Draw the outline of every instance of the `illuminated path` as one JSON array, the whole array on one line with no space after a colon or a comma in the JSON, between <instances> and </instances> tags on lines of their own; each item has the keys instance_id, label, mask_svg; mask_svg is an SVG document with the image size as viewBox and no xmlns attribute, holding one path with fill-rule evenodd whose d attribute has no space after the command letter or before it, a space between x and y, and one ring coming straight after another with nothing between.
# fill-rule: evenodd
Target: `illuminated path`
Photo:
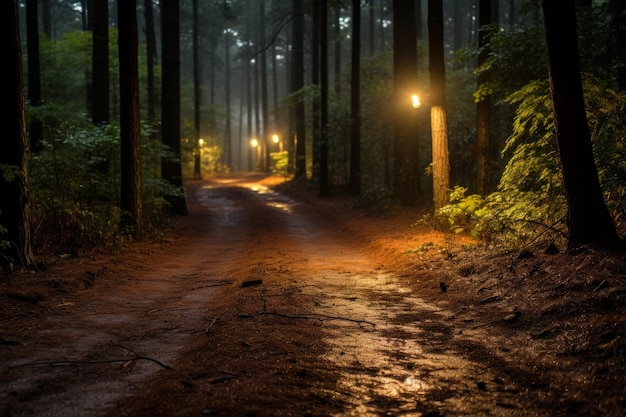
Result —
<instances>
[{"instance_id":1,"label":"illuminated path","mask_svg":"<svg viewBox=\"0 0 626 417\"><path fill-rule=\"evenodd\" d=\"M305 202L296 202L262 185L260 176L233 175L220 179L191 183L187 188L190 216L174 221L183 237L148 258L122 254L107 264L93 267L106 272L95 283L105 291L83 291L70 300L51 303L36 325L24 332L19 349L4 349L0 366L0 404L14 416L235 416L319 416L442 416L539 416L519 390L505 388L513 385L468 356L475 348L488 355L489 341L464 347L454 342L457 331L448 320L454 313L429 305L368 257L367 248L332 218L326 218ZM493 389L494 380L504 388ZM490 389L480 388L487 381Z\"/></svg>"}]
</instances>

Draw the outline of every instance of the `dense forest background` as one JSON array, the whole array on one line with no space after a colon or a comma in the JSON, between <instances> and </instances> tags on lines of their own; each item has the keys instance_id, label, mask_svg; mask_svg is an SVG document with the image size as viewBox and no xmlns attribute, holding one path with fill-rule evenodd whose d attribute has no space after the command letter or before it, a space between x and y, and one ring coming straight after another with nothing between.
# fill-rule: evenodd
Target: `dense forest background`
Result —
<instances>
[{"instance_id":1,"label":"dense forest background","mask_svg":"<svg viewBox=\"0 0 626 417\"><path fill-rule=\"evenodd\" d=\"M541 1L442 1L442 54L445 65L445 110L449 174L445 204L434 203L432 119L429 108L437 106L433 85L433 2L285 0L137 1L130 19L136 20L137 66L141 148L141 224L146 233L125 233L123 181L127 167L120 151L125 97L119 63L127 58L126 39L117 41L124 26L115 1L32 0L18 2L30 153L28 173L32 208L32 242L34 253L74 254L79 247L118 246L128 239L167 233L168 215L184 196L180 183L171 180L167 161L179 166L183 181L221 173L256 170L272 172L322 187L322 194L350 191L356 204L382 216L401 204L422 207L429 214L421 220L453 232L469 232L486 244L514 246L538 239L553 241L567 239L568 212L554 121ZM576 2L577 30L587 118L604 201L621 236L626 228L626 6L619 0ZM401 38L416 55L408 63L414 77L400 99L398 88ZM411 160L411 170L398 172L399 155ZM172 62L180 71L173 85L166 78ZM11 177L9 166L0 165L5 179ZM412 146L397 141L400 130ZM413 94L420 98L420 107L410 105ZM172 26L176 43L166 43ZM167 104L173 91L179 103ZM13 244L0 236L6 250Z\"/></svg>"}]
</instances>

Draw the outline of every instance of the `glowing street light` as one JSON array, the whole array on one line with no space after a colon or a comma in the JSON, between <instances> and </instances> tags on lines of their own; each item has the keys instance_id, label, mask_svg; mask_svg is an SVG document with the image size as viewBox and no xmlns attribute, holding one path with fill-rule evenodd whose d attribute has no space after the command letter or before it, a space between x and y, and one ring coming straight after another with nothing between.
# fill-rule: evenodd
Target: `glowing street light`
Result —
<instances>
[{"instance_id":1,"label":"glowing street light","mask_svg":"<svg viewBox=\"0 0 626 417\"><path fill-rule=\"evenodd\" d=\"M259 140L256 138L252 138L250 141L250 145L254 150L251 152L250 157L251 158L250 162L250 166L254 167L255 170L258 169L259 157L260 146L259 145ZM254 160L251 159L254 158Z\"/></svg>"},{"instance_id":2,"label":"glowing street light","mask_svg":"<svg viewBox=\"0 0 626 417\"><path fill-rule=\"evenodd\" d=\"M412 104L413 108L419 108L421 105L420 99L419 99L418 95L414 94L413 96L412 94Z\"/></svg>"},{"instance_id":3,"label":"glowing street light","mask_svg":"<svg viewBox=\"0 0 626 417\"><path fill-rule=\"evenodd\" d=\"M279 151L282 152L283 150L283 144L280 140L280 138L277 134L273 134L272 137L272 139L273 143L279 145Z\"/></svg>"},{"instance_id":4,"label":"glowing street light","mask_svg":"<svg viewBox=\"0 0 626 417\"><path fill-rule=\"evenodd\" d=\"M198 141L198 144L201 146L203 146L205 142L204 139L200 138Z\"/></svg>"}]
</instances>

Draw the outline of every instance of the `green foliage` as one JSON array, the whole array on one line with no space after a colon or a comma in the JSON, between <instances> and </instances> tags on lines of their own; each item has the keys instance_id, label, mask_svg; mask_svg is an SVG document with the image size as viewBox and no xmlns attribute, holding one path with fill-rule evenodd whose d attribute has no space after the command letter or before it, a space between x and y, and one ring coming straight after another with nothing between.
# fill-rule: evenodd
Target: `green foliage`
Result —
<instances>
[{"instance_id":1,"label":"green foliage","mask_svg":"<svg viewBox=\"0 0 626 417\"><path fill-rule=\"evenodd\" d=\"M547 81L533 81L508 97L509 103L517 106L516 114L513 125L513 134L508 138L502 153L510 156L503 172L497 192L485 197L475 195L465 196L466 188L456 187L451 195L451 203L439 210L436 217L446 219L454 231L469 231L474 237L492 245L515 246L528 241L538 235L547 233L547 238L558 239L564 231L567 208L562 185L558 151L554 134L554 126L551 101Z\"/></svg>"},{"instance_id":2,"label":"green foliage","mask_svg":"<svg viewBox=\"0 0 626 417\"><path fill-rule=\"evenodd\" d=\"M488 53L487 58L484 63L475 70L475 74L485 76L489 84L485 86L479 86L475 95L482 97L484 93L491 94L498 92L501 96L505 96L517 90L524 85L533 80L545 78L547 71L545 51L545 34L541 26L516 25L506 30L502 30L498 25L493 25L487 28L489 41L485 47ZM482 50L476 49L458 51L457 62L473 62Z\"/></svg>"},{"instance_id":3,"label":"green foliage","mask_svg":"<svg viewBox=\"0 0 626 417\"><path fill-rule=\"evenodd\" d=\"M121 213L119 209L120 159L119 127L115 125L94 126L85 119L76 116L70 121L60 122L61 112L55 119L58 126L49 129L48 137L43 143L43 150L33 155L30 164L30 182L32 191L33 215L35 224L34 245L37 252L53 253L72 251L76 248L105 247L119 247L125 240L119 229ZM145 226L152 236L162 233L168 226L166 214L167 203L164 196L174 192L169 184L157 178L158 168L156 162L160 163L161 152L159 143L148 125L144 123L143 131L144 211Z\"/></svg>"},{"instance_id":4,"label":"green foliage","mask_svg":"<svg viewBox=\"0 0 626 417\"><path fill-rule=\"evenodd\" d=\"M5 182L12 182L21 175L21 171L19 167L12 165L0 164L0 178Z\"/></svg>"},{"instance_id":5,"label":"green foliage","mask_svg":"<svg viewBox=\"0 0 626 417\"><path fill-rule=\"evenodd\" d=\"M54 246L71 247L116 244L119 213L115 208L118 196L119 176L119 131L113 126L95 127L86 122L80 123L81 118L74 118L74 123L66 122L53 129L48 139L43 142L43 150L32 157L30 167L34 219L36 224L35 244L40 251L54 251Z\"/></svg>"},{"instance_id":6,"label":"green foliage","mask_svg":"<svg viewBox=\"0 0 626 417\"><path fill-rule=\"evenodd\" d=\"M528 193L518 196L513 196L500 192L493 193L486 197L475 194L465 196L467 188L457 186L451 193L450 204L441 208L435 215L424 219L429 223L445 230L450 230L455 233L469 233L476 239L490 246L505 247L515 247L546 234L545 238L554 241L564 238L564 230L559 220L556 224L550 222L549 216L544 211L546 205L539 203L543 196L537 193ZM564 206L564 199L560 198L554 206L561 210Z\"/></svg>"},{"instance_id":7,"label":"green foliage","mask_svg":"<svg viewBox=\"0 0 626 417\"><path fill-rule=\"evenodd\" d=\"M592 79L585 83L586 99L587 107L595 109L587 114L600 182L603 190L606 203L619 231L623 234L626 229L626 91L615 91Z\"/></svg>"},{"instance_id":8,"label":"green foliage","mask_svg":"<svg viewBox=\"0 0 626 417\"><path fill-rule=\"evenodd\" d=\"M41 82L45 89L45 101L54 102L59 106L63 106L69 112L79 111L84 113L86 96L85 87L85 76L91 73L91 33L86 31L66 32L61 39L50 39L42 36L40 40Z\"/></svg>"},{"instance_id":9,"label":"green foliage","mask_svg":"<svg viewBox=\"0 0 626 417\"><path fill-rule=\"evenodd\" d=\"M288 170L289 165L288 152L286 151L279 152L274 152L270 154L272 159L273 159L274 163L272 167L272 172L282 175L286 177Z\"/></svg>"},{"instance_id":10,"label":"green foliage","mask_svg":"<svg viewBox=\"0 0 626 417\"><path fill-rule=\"evenodd\" d=\"M491 82L484 82L478 86L476 90L473 94L475 104L485 100L489 96L494 94L495 88L494 84Z\"/></svg>"},{"instance_id":11,"label":"green foliage","mask_svg":"<svg viewBox=\"0 0 626 417\"><path fill-rule=\"evenodd\" d=\"M554 131L554 121L548 81L532 81L508 97L508 102L516 107L513 132L507 141L502 154L508 158L497 192L485 197L474 195L466 196L467 188L457 187L452 191L449 205L439 210L433 218L427 220L439 226L443 225L456 232L469 232L475 237L491 245L515 246L540 238L553 241L563 239L566 233L567 204L563 187L558 148ZM584 83L585 97L588 109L587 116L592 134L592 141L601 184L603 188L606 202L619 229L625 230L626 193L626 94L612 91L592 77L586 77Z\"/></svg>"}]
</instances>

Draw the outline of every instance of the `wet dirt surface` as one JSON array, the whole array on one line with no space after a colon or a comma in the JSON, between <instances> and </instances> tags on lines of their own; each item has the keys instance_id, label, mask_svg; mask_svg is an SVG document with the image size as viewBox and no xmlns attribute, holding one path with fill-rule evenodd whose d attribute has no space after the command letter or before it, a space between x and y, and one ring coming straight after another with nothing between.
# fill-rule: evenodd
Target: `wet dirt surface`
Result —
<instances>
[{"instance_id":1,"label":"wet dirt surface","mask_svg":"<svg viewBox=\"0 0 626 417\"><path fill-rule=\"evenodd\" d=\"M441 234L415 224L410 214L392 219L379 219L352 212L338 200L320 201L281 190L280 180L255 174L241 174L186 184L190 215L175 220L179 235L168 242L135 245L132 250L113 255L97 255L54 265L41 276L16 278L4 284L0 322L0 406L1 416L431 416L622 416L624 407L624 255L604 259L588 253L574 262L560 257L519 259L509 255L487 262L467 253L468 239ZM593 272L559 278L569 272L557 262L588 266ZM521 283L543 272L544 277L528 288ZM556 295L565 288L573 294L570 298ZM575 291L590 295L588 300L577 297ZM584 328L576 324L584 320L593 326Z\"/></svg>"}]
</instances>

